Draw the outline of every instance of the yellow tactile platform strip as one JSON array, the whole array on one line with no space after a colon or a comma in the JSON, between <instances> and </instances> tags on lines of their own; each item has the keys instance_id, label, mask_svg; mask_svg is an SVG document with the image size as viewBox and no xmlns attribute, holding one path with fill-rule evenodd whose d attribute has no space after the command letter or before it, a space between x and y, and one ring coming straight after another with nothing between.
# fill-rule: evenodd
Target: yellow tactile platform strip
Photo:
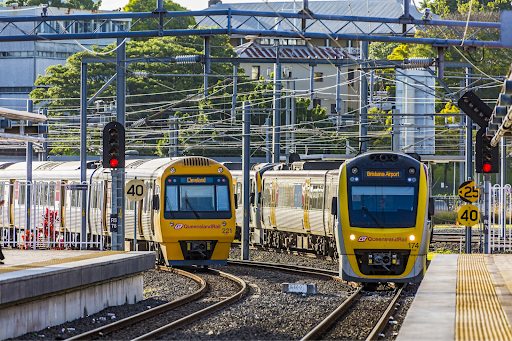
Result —
<instances>
[{"instance_id":1,"label":"yellow tactile platform strip","mask_svg":"<svg viewBox=\"0 0 512 341\"><path fill-rule=\"evenodd\" d=\"M96 258L118 254L127 252L125 251L107 251L103 252L97 252L89 254L71 257L51 260L18 265L14 266L6 267L0 267L0 274L5 273L23 270L38 268L47 266L52 265L78 261Z\"/></svg>"},{"instance_id":2,"label":"yellow tactile platform strip","mask_svg":"<svg viewBox=\"0 0 512 341\"><path fill-rule=\"evenodd\" d=\"M460 255L458 262L457 285L456 328L456 341L488 340L491 341L512 340L512 331L498 298L488 270L485 264L483 255Z\"/></svg>"}]
</instances>

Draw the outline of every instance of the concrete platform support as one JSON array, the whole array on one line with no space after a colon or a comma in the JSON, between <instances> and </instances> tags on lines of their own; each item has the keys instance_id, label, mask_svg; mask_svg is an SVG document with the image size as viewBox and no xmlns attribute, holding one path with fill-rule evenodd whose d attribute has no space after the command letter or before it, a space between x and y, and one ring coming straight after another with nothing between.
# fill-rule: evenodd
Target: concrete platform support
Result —
<instances>
[{"instance_id":1,"label":"concrete platform support","mask_svg":"<svg viewBox=\"0 0 512 341\"><path fill-rule=\"evenodd\" d=\"M143 299L143 274L138 274L91 285L75 290L52 294L39 299L28 300L0 306L0 340L18 336L43 329L49 326L53 326L98 312L108 307L126 304L133 304Z\"/></svg>"}]
</instances>

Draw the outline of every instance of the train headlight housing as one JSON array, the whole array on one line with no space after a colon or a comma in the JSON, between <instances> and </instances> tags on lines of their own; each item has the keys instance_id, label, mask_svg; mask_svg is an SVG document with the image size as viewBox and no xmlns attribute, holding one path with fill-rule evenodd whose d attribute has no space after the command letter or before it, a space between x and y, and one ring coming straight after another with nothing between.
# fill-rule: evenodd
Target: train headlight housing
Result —
<instances>
[{"instance_id":1,"label":"train headlight housing","mask_svg":"<svg viewBox=\"0 0 512 341\"><path fill-rule=\"evenodd\" d=\"M410 168L409 168L408 172L410 173L408 174L412 174L411 175L416 173L416 169L412 167Z\"/></svg>"},{"instance_id":2,"label":"train headlight housing","mask_svg":"<svg viewBox=\"0 0 512 341\"><path fill-rule=\"evenodd\" d=\"M351 170L352 174L357 174L358 172L358 168L357 167L353 167Z\"/></svg>"},{"instance_id":3,"label":"train headlight housing","mask_svg":"<svg viewBox=\"0 0 512 341\"><path fill-rule=\"evenodd\" d=\"M223 168L219 167L218 169L218 173L222 173L223 172Z\"/></svg>"},{"instance_id":4,"label":"train headlight housing","mask_svg":"<svg viewBox=\"0 0 512 341\"><path fill-rule=\"evenodd\" d=\"M176 171L176 170L174 167L170 169L171 174L172 173L175 173Z\"/></svg>"},{"instance_id":5,"label":"train headlight housing","mask_svg":"<svg viewBox=\"0 0 512 341\"><path fill-rule=\"evenodd\" d=\"M174 222L170 222L170 226L173 227L174 226Z\"/></svg>"},{"instance_id":6,"label":"train headlight housing","mask_svg":"<svg viewBox=\"0 0 512 341\"><path fill-rule=\"evenodd\" d=\"M224 220L222 223L222 226L226 226L226 222Z\"/></svg>"},{"instance_id":7,"label":"train headlight housing","mask_svg":"<svg viewBox=\"0 0 512 341\"><path fill-rule=\"evenodd\" d=\"M410 235L409 238L410 241L414 241L415 239L415 235Z\"/></svg>"},{"instance_id":8,"label":"train headlight housing","mask_svg":"<svg viewBox=\"0 0 512 341\"><path fill-rule=\"evenodd\" d=\"M356 239L356 236L353 234L350 235L350 240L352 240L352 241Z\"/></svg>"}]
</instances>

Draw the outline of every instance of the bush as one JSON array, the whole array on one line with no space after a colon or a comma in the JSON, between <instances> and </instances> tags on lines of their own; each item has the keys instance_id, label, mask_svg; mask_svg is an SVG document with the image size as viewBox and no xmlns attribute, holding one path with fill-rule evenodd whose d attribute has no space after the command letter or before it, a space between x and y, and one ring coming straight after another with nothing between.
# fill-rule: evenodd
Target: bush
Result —
<instances>
[{"instance_id":1,"label":"bush","mask_svg":"<svg viewBox=\"0 0 512 341\"><path fill-rule=\"evenodd\" d=\"M447 224L456 224L458 217L458 212L456 211L438 211L440 212L435 212L434 216L432 218L434 225Z\"/></svg>"}]
</instances>

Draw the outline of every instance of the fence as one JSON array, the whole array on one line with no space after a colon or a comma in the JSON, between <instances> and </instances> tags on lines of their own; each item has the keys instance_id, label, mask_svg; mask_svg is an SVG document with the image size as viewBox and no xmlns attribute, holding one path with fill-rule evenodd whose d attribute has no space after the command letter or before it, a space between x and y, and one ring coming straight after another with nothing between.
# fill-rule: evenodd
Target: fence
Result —
<instances>
[{"instance_id":1,"label":"fence","mask_svg":"<svg viewBox=\"0 0 512 341\"><path fill-rule=\"evenodd\" d=\"M36 182L29 183L18 181L12 183L8 181L0 183L0 195L3 200L0 207L0 242L4 246L27 249L84 249L102 249L107 236L102 229L104 225L102 211L103 207L104 189L102 183L93 183L88 186L89 191L81 190L71 190L72 185L79 184L74 182L65 183L57 182ZM87 195L88 207L93 207L88 218L87 239L84 243L80 239L81 232L82 196Z\"/></svg>"},{"instance_id":2,"label":"fence","mask_svg":"<svg viewBox=\"0 0 512 341\"><path fill-rule=\"evenodd\" d=\"M512 251L512 202L511 185L504 185L506 186L495 185L491 187L490 200L490 215L488 231L489 231L489 249L488 251L493 253L497 252Z\"/></svg>"},{"instance_id":3,"label":"fence","mask_svg":"<svg viewBox=\"0 0 512 341\"><path fill-rule=\"evenodd\" d=\"M457 211L461 206L465 204L460 197L456 196L434 196L434 202L435 210L436 212L443 211Z\"/></svg>"}]
</instances>

